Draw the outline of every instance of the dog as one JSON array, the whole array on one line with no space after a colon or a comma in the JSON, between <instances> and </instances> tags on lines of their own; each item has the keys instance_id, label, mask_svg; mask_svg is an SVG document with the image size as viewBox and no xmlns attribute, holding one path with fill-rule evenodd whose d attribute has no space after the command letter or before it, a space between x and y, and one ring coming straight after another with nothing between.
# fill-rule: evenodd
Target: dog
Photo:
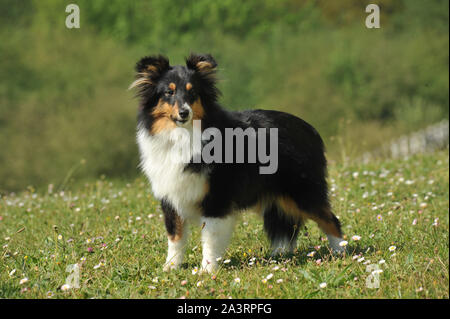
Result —
<instances>
[{"instance_id":1,"label":"dog","mask_svg":"<svg viewBox=\"0 0 450 319\"><path fill-rule=\"evenodd\" d=\"M129 88L136 88L139 101L137 137L141 161L140 167L150 181L153 194L161 203L168 239L168 252L164 270L176 269L181 266L189 233L188 224L201 226L202 248L201 271L214 272L229 243L237 217L241 211L252 210L262 215L265 230L270 240L273 255L292 253L295 248L299 230L307 219L313 220L327 236L333 252L341 252L345 249L339 245L342 237L340 222L331 210L328 196L327 167L323 142L319 134L310 124L299 118L283 112L267 110L227 111L218 102L220 92L217 87L217 63L211 55L191 53L183 65L171 66L167 57L161 55L149 56L140 59L136 65L136 79ZM214 128L216 132L226 134L227 129L277 129L277 158L276 171L269 174L260 174L262 160L248 161L250 155L245 156L245 161L228 162L223 160L228 154L214 154L216 161L194 161L195 150L188 154L191 159L186 161L174 161L173 156L181 145L191 143L194 123L200 122L200 132ZM252 135L256 142L261 142L263 135ZM267 139L258 145L270 144ZM250 146L249 137L244 144ZM231 157L236 160L237 153ZM188 134L181 134L180 129Z\"/></svg>"}]
</instances>

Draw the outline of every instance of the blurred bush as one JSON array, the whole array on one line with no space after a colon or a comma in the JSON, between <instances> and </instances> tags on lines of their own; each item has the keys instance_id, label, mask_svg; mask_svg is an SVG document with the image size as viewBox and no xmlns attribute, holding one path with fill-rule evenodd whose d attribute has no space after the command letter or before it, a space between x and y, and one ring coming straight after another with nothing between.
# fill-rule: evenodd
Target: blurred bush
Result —
<instances>
[{"instance_id":1,"label":"blurred bush","mask_svg":"<svg viewBox=\"0 0 450 319\"><path fill-rule=\"evenodd\" d=\"M87 162L73 174L76 180L94 178L103 174L113 177L131 177L137 174L138 155L134 139L137 102L127 88L133 77L133 66L139 57L154 53L167 53L172 63L183 63L183 59L190 51L209 52L217 58L219 64L223 105L231 109L254 108L280 109L300 116L317 127L326 140L330 159L339 159L343 151L357 153L378 145L390 137L423 127L448 115L448 1L392 0L379 0L381 11L381 29L366 29L364 25L366 1L352 0L328 1L269 0L251 1L223 0L173 1L161 0L143 1L77 0L81 13L81 28L69 30L65 26L65 7L69 2L53 0L0 0L0 164L0 191L21 189L29 185L44 186L49 183L62 184L71 170L83 160Z\"/></svg>"}]
</instances>

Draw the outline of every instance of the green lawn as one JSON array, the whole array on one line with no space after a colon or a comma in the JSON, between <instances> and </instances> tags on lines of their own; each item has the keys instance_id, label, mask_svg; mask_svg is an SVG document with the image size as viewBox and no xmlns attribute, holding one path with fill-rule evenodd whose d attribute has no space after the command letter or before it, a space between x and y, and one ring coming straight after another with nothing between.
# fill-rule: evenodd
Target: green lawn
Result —
<instances>
[{"instance_id":1,"label":"green lawn","mask_svg":"<svg viewBox=\"0 0 450 319\"><path fill-rule=\"evenodd\" d=\"M166 236L159 203L149 195L149 188L144 178L131 182L101 180L88 184L76 191L37 193L30 189L19 194L3 195L0 199L0 298L7 298L245 298L449 298L449 153L445 151L434 154L421 155L405 160L391 160L363 165L343 166L331 164L329 179L334 210L341 220L348 245L347 253L340 258L329 255L327 241L311 221L299 237L297 250L294 255L276 259L270 259L268 241L263 233L261 219L253 214L242 215L217 276L194 273L201 261L200 229L195 229L187 250L185 263L182 269L166 273L161 270L166 256ZM80 288L61 291L61 287L69 274L65 268L76 263L80 264ZM368 288L366 281L369 276L379 278L379 288ZM373 276L366 270L369 265L381 269Z\"/></svg>"}]
</instances>

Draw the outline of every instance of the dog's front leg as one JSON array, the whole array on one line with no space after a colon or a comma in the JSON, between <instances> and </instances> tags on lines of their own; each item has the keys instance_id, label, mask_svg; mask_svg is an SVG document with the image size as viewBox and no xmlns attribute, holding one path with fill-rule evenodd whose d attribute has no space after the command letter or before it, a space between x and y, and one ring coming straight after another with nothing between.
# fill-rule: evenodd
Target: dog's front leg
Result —
<instances>
[{"instance_id":1,"label":"dog's front leg","mask_svg":"<svg viewBox=\"0 0 450 319\"><path fill-rule=\"evenodd\" d=\"M189 232L186 221L182 219L171 205L171 204L166 201L162 201L161 205L163 210L164 214L165 223L168 236L168 252L166 261L164 267L164 271L178 268L182 264L183 260L188 236Z\"/></svg>"},{"instance_id":2,"label":"dog's front leg","mask_svg":"<svg viewBox=\"0 0 450 319\"><path fill-rule=\"evenodd\" d=\"M202 218L202 250L203 255L202 264L202 270L210 273L215 271L218 267L218 263L217 259L223 255L229 243L232 234L236 219L234 215L229 215L223 218L207 217Z\"/></svg>"},{"instance_id":3,"label":"dog's front leg","mask_svg":"<svg viewBox=\"0 0 450 319\"><path fill-rule=\"evenodd\" d=\"M188 228L185 221L183 224L183 231L179 234L174 235L168 234L168 252L166 260L164 267L164 271L168 271L170 270L179 268L183 262L186 246L188 235Z\"/></svg>"}]
</instances>

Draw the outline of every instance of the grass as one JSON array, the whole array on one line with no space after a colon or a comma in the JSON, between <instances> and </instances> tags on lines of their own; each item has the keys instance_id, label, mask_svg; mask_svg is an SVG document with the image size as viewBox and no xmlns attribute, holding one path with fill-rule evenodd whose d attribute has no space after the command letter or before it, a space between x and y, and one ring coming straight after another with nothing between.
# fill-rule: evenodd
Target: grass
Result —
<instances>
[{"instance_id":1,"label":"grass","mask_svg":"<svg viewBox=\"0 0 450 319\"><path fill-rule=\"evenodd\" d=\"M386 160L365 165L341 166L334 164L330 167L330 183L333 208L342 222L348 245L347 253L340 258L330 255L325 237L314 224L308 223L298 241L298 249L293 255L274 259L269 258L268 241L262 231L262 220L254 214L242 215L217 276L192 274L201 261L200 230L196 228L188 245L185 262L182 269L166 273L161 270L166 254L166 237L159 203L149 193L149 187L143 178L129 183L104 179L87 184L75 191L56 192L49 187L49 192L37 194L31 187L23 193L3 195L0 199L0 298L197 298L449 298L449 155L447 150L433 154L419 155L403 160ZM68 276L67 265L80 264L80 289L60 290ZM380 287L372 289L366 286L367 266L376 264L382 271L379 275ZM361 236L360 240L351 239L355 235ZM19 282L24 278L29 279L24 284ZM320 283L326 283L326 288L320 288Z\"/></svg>"}]
</instances>

